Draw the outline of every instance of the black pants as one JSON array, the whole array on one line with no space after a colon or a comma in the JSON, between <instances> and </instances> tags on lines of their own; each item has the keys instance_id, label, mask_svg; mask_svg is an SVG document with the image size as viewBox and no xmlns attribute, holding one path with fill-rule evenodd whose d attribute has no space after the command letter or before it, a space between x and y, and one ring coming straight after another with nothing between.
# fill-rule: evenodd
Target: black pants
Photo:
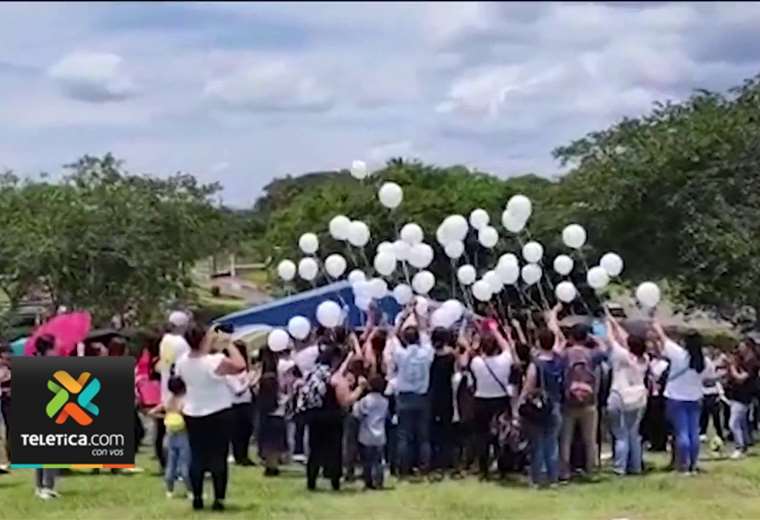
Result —
<instances>
[{"instance_id":1,"label":"black pants","mask_svg":"<svg viewBox=\"0 0 760 520\"><path fill-rule=\"evenodd\" d=\"M295 428L295 432L294 447L293 451L294 455L304 455L304 439L306 431L306 419L303 413L294 416Z\"/></svg>"},{"instance_id":2,"label":"black pants","mask_svg":"<svg viewBox=\"0 0 760 520\"><path fill-rule=\"evenodd\" d=\"M460 471L469 470L475 458L475 446L473 432L473 425L469 422L459 422L452 425L452 459L455 470Z\"/></svg>"},{"instance_id":3,"label":"black pants","mask_svg":"<svg viewBox=\"0 0 760 520\"><path fill-rule=\"evenodd\" d=\"M648 399L644 417L641 424L640 430L644 439L651 444L651 451L658 452L662 452L666 451L669 428L665 412L665 398L662 396L650 396Z\"/></svg>"},{"instance_id":4,"label":"black pants","mask_svg":"<svg viewBox=\"0 0 760 520\"><path fill-rule=\"evenodd\" d=\"M717 394L713 395L704 395L700 419L700 435L706 435L710 419L712 418L713 426L718 437L723 439L723 433L721 411L721 403Z\"/></svg>"},{"instance_id":5,"label":"black pants","mask_svg":"<svg viewBox=\"0 0 760 520\"><path fill-rule=\"evenodd\" d=\"M501 398L475 398L474 407L474 425L476 440L476 448L480 475L485 477L488 473L490 454L491 448L493 445L495 455L499 460L499 452L496 440L491 433L490 428L491 421L493 417L509 408L509 397Z\"/></svg>"},{"instance_id":6,"label":"black pants","mask_svg":"<svg viewBox=\"0 0 760 520\"><path fill-rule=\"evenodd\" d=\"M443 471L452 467L452 450L453 436L451 419L451 415L447 414L440 415L431 417L430 435L431 447L431 468L434 470Z\"/></svg>"},{"instance_id":7,"label":"black pants","mask_svg":"<svg viewBox=\"0 0 760 520\"><path fill-rule=\"evenodd\" d=\"M232 406L231 412L233 422L232 441L232 451L236 464L244 463L250 460L248 451L253 430L253 426L252 407L251 403L239 403Z\"/></svg>"},{"instance_id":8,"label":"black pants","mask_svg":"<svg viewBox=\"0 0 760 520\"><path fill-rule=\"evenodd\" d=\"M162 418L156 418L154 421L154 428L155 432L154 437L154 453L159 462L162 469L162 472L166 465L166 453L163 446L166 429Z\"/></svg>"},{"instance_id":9,"label":"black pants","mask_svg":"<svg viewBox=\"0 0 760 520\"><path fill-rule=\"evenodd\" d=\"M327 412L315 411L308 417L309 439L309 452L307 464L307 487L311 490L315 489L320 470L323 470L323 475L330 480L333 488L337 490L340 485L340 480L342 473L342 462L343 418L339 412Z\"/></svg>"},{"instance_id":10,"label":"black pants","mask_svg":"<svg viewBox=\"0 0 760 520\"><path fill-rule=\"evenodd\" d=\"M233 421L231 409L226 409L209 415L198 417L185 416L185 420L191 449L190 478L193 495L198 499L202 496L204 474L208 470L212 476L215 500L221 500L225 498L228 479L228 471L227 458Z\"/></svg>"}]
</instances>

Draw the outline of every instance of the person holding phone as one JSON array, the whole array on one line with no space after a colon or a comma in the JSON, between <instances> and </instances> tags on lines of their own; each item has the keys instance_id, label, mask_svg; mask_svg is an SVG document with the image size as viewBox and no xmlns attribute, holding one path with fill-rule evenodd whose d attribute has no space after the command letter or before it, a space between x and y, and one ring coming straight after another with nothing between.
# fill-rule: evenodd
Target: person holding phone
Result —
<instances>
[{"instance_id":1,"label":"person holding phone","mask_svg":"<svg viewBox=\"0 0 760 520\"><path fill-rule=\"evenodd\" d=\"M176 361L175 374L184 381L186 389L182 410L190 443L191 454L190 477L193 496L193 509L200 510L204 506L202 496L204 475L207 470L212 476L214 491L213 510L223 510L228 478L227 458L233 421L231 414L232 395L226 376L238 374L246 369L246 364L238 349L233 346L228 335L215 328L205 334L199 329L191 332L189 353ZM220 348L224 353L211 354L213 348Z\"/></svg>"}]
</instances>

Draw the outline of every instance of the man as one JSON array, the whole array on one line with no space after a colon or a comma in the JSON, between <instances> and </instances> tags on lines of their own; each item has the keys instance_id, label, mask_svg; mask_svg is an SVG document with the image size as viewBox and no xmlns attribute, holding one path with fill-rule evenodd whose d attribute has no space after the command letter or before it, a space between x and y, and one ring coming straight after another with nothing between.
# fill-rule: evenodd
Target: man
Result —
<instances>
[{"instance_id":1,"label":"man","mask_svg":"<svg viewBox=\"0 0 760 520\"><path fill-rule=\"evenodd\" d=\"M156 367L160 375L160 387L161 403L166 405L171 395L168 389L168 382L172 374L174 364L191 349L184 336L189 324L189 316L181 311L173 311L169 316L167 330L159 345L159 360ZM156 419L154 423L155 427L154 450L163 470L166 462L163 447L163 442L166 430L162 419Z\"/></svg>"},{"instance_id":2,"label":"man","mask_svg":"<svg viewBox=\"0 0 760 520\"><path fill-rule=\"evenodd\" d=\"M427 394L430 380L430 370L434 357L434 350L427 334L421 333L414 315L402 325L401 339L403 347L395 337L391 355L396 372L395 387L397 394L398 438L398 450L400 462L400 476L409 476L413 463L417 461L422 472L429 471L431 458L430 443L430 406ZM417 450L413 450L416 444Z\"/></svg>"}]
</instances>

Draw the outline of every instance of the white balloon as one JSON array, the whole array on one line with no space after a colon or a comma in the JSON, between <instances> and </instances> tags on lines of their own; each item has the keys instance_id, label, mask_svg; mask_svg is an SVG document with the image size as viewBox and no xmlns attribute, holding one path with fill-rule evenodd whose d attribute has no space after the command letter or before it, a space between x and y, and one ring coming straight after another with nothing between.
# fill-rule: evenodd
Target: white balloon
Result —
<instances>
[{"instance_id":1,"label":"white balloon","mask_svg":"<svg viewBox=\"0 0 760 520\"><path fill-rule=\"evenodd\" d=\"M413 297L413 293L412 289L409 285L405 284L400 284L395 287L393 291L393 295L397 302L401 305L405 305L411 301Z\"/></svg>"},{"instance_id":2,"label":"white balloon","mask_svg":"<svg viewBox=\"0 0 760 520\"><path fill-rule=\"evenodd\" d=\"M447 244L444 249L447 256L452 259L458 259L463 255L464 251L464 246L463 242L458 241L454 241Z\"/></svg>"},{"instance_id":3,"label":"white balloon","mask_svg":"<svg viewBox=\"0 0 760 520\"><path fill-rule=\"evenodd\" d=\"M303 253L309 255L313 254L317 251L319 246L318 237L313 233L304 233L299 239L299 246Z\"/></svg>"},{"instance_id":4,"label":"white balloon","mask_svg":"<svg viewBox=\"0 0 760 520\"><path fill-rule=\"evenodd\" d=\"M366 276L364 272L360 270L356 269L350 272L348 276L348 281L353 285L354 285L360 282L366 281Z\"/></svg>"},{"instance_id":5,"label":"white balloon","mask_svg":"<svg viewBox=\"0 0 760 520\"><path fill-rule=\"evenodd\" d=\"M444 247L450 243L454 241L449 238L446 234L446 230L442 224L436 229L436 239L439 244Z\"/></svg>"},{"instance_id":6,"label":"white balloon","mask_svg":"<svg viewBox=\"0 0 760 520\"><path fill-rule=\"evenodd\" d=\"M392 274L396 267L396 260L395 256L390 252L379 252L376 256L374 260L374 266L378 273L384 276L388 276Z\"/></svg>"},{"instance_id":7,"label":"white balloon","mask_svg":"<svg viewBox=\"0 0 760 520\"><path fill-rule=\"evenodd\" d=\"M358 221L353 221L350 225L348 239L351 244L356 247L364 247L369 242L370 236L370 232L368 226L364 222Z\"/></svg>"},{"instance_id":8,"label":"white balloon","mask_svg":"<svg viewBox=\"0 0 760 520\"><path fill-rule=\"evenodd\" d=\"M319 304L317 308L316 314L318 322L324 327L331 328L338 326L341 321L341 308L337 303L331 300L327 300Z\"/></svg>"},{"instance_id":9,"label":"white balloon","mask_svg":"<svg viewBox=\"0 0 760 520\"><path fill-rule=\"evenodd\" d=\"M607 272L610 277L616 277L622 273L623 267L623 261L621 257L615 253L611 252L606 254L601 258L600 262L600 266Z\"/></svg>"},{"instance_id":10,"label":"white balloon","mask_svg":"<svg viewBox=\"0 0 760 520\"><path fill-rule=\"evenodd\" d=\"M381 187L378 193L378 197L382 205L389 209L393 209L399 206L403 199L403 190L398 184L391 182L386 182Z\"/></svg>"},{"instance_id":11,"label":"white balloon","mask_svg":"<svg viewBox=\"0 0 760 520\"><path fill-rule=\"evenodd\" d=\"M490 215L484 210L479 208L472 211L469 218L469 223L474 229L479 230L484 227L488 225L490 221Z\"/></svg>"},{"instance_id":12,"label":"white balloon","mask_svg":"<svg viewBox=\"0 0 760 520\"><path fill-rule=\"evenodd\" d=\"M345 259L342 255L338 254L332 254L326 258L324 263L325 269L330 277L334 279L341 277L344 273L347 267L347 263Z\"/></svg>"},{"instance_id":13,"label":"white balloon","mask_svg":"<svg viewBox=\"0 0 760 520\"><path fill-rule=\"evenodd\" d=\"M450 299L445 302L441 307L452 318L451 323L458 321L462 318L464 312L464 308L461 302L455 299Z\"/></svg>"},{"instance_id":14,"label":"white balloon","mask_svg":"<svg viewBox=\"0 0 760 520\"><path fill-rule=\"evenodd\" d=\"M387 296L388 288L387 284L384 279L378 278L373 278L369 283L370 287L371 295L374 299L381 299Z\"/></svg>"},{"instance_id":15,"label":"white balloon","mask_svg":"<svg viewBox=\"0 0 760 520\"><path fill-rule=\"evenodd\" d=\"M554 260L553 265L554 271L561 275L565 276L569 274L573 269L574 265L574 261L570 256L564 255L558 255Z\"/></svg>"},{"instance_id":16,"label":"white balloon","mask_svg":"<svg viewBox=\"0 0 760 520\"><path fill-rule=\"evenodd\" d=\"M376 250L377 253L386 252L394 255L395 257L395 254L393 250L393 244L387 241L384 241L377 245Z\"/></svg>"},{"instance_id":17,"label":"white balloon","mask_svg":"<svg viewBox=\"0 0 760 520\"><path fill-rule=\"evenodd\" d=\"M288 334L285 330L277 328L271 331L268 336L267 343L269 348L274 352L281 352L287 349L290 342L290 338Z\"/></svg>"},{"instance_id":18,"label":"white balloon","mask_svg":"<svg viewBox=\"0 0 760 520\"><path fill-rule=\"evenodd\" d=\"M609 276L606 270L600 266L596 266L588 270L587 279L588 285L597 290L602 289L609 283Z\"/></svg>"},{"instance_id":19,"label":"white balloon","mask_svg":"<svg viewBox=\"0 0 760 520\"><path fill-rule=\"evenodd\" d=\"M411 248L408 261L413 266L419 269L423 269L428 267L431 264L434 257L434 251L430 245L423 243L418 243Z\"/></svg>"},{"instance_id":20,"label":"white balloon","mask_svg":"<svg viewBox=\"0 0 760 520\"><path fill-rule=\"evenodd\" d=\"M498 240L498 233L496 229L491 226L485 226L479 230L478 234L478 238L481 245L489 249L493 248L497 244Z\"/></svg>"},{"instance_id":21,"label":"white balloon","mask_svg":"<svg viewBox=\"0 0 760 520\"><path fill-rule=\"evenodd\" d=\"M509 210L505 210L502 214L502 223L505 228L510 232L515 234L521 232L524 228L527 222L514 216Z\"/></svg>"},{"instance_id":22,"label":"white balloon","mask_svg":"<svg viewBox=\"0 0 760 520\"><path fill-rule=\"evenodd\" d=\"M658 286L652 282L645 282L640 284L636 290L636 298L644 307L653 308L657 306L661 298L661 292Z\"/></svg>"},{"instance_id":23,"label":"white balloon","mask_svg":"<svg viewBox=\"0 0 760 520\"><path fill-rule=\"evenodd\" d=\"M288 330L291 336L299 340L304 340L308 336L311 329L311 325L309 320L305 317L301 316L294 316L289 320L288 325Z\"/></svg>"},{"instance_id":24,"label":"white balloon","mask_svg":"<svg viewBox=\"0 0 760 520\"><path fill-rule=\"evenodd\" d=\"M517 256L512 253L504 253L499 259L498 264L508 264L519 265L519 261Z\"/></svg>"},{"instance_id":25,"label":"white balloon","mask_svg":"<svg viewBox=\"0 0 760 520\"><path fill-rule=\"evenodd\" d=\"M564 227L562 234L563 243L568 247L575 249L580 249L585 244L587 237L585 229L581 226L577 224L572 224Z\"/></svg>"},{"instance_id":26,"label":"white balloon","mask_svg":"<svg viewBox=\"0 0 760 520\"><path fill-rule=\"evenodd\" d=\"M364 296L360 296L362 297L357 297L355 300L356 306L361 310L366 312L369 310L372 300L372 298Z\"/></svg>"},{"instance_id":27,"label":"white balloon","mask_svg":"<svg viewBox=\"0 0 760 520\"><path fill-rule=\"evenodd\" d=\"M555 289L555 294L557 299L565 303L569 303L575 299L577 295L577 291L575 287L571 282L567 281L563 281L558 284Z\"/></svg>"},{"instance_id":28,"label":"white balloon","mask_svg":"<svg viewBox=\"0 0 760 520\"><path fill-rule=\"evenodd\" d=\"M402 240L398 239L393 244L393 252L398 261L407 261L411 250L411 246Z\"/></svg>"},{"instance_id":29,"label":"white balloon","mask_svg":"<svg viewBox=\"0 0 760 520\"><path fill-rule=\"evenodd\" d=\"M451 241L455 240L464 241L469 228L467 220L461 215L449 215L443 222L444 235L447 239L447 241Z\"/></svg>"},{"instance_id":30,"label":"white balloon","mask_svg":"<svg viewBox=\"0 0 760 520\"><path fill-rule=\"evenodd\" d=\"M362 298L373 298L373 288L370 280L361 280L351 286L353 290L355 299Z\"/></svg>"},{"instance_id":31,"label":"white balloon","mask_svg":"<svg viewBox=\"0 0 760 520\"><path fill-rule=\"evenodd\" d=\"M337 215L330 220L329 227L330 234L335 240L344 241L348 239L351 222L345 215Z\"/></svg>"},{"instance_id":32,"label":"white balloon","mask_svg":"<svg viewBox=\"0 0 760 520\"><path fill-rule=\"evenodd\" d=\"M532 285L538 283L542 276L542 271L541 267L536 264L528 264L522 267L521 274L523 281L528 285Z\"/></svg>"},{"instance_id":33,"label":"white balloon","mask_svg":"<svg viewBox=\"0 0 760 520\"><path fill-rule=\"evenodd\" d=\"M477 275L475 268L471 265L467 264L460 267L457 271L457 276L459 281L462 285L467 286L471 285L475 282Z\"/></svg>"},{"instance_id":34,"label":"white balloon","mask_svg":"<svg viewBox=\"0 0 760 520\"><path fill-rule=\"evenodd\" d=\"M490 285L486 281L482 280L478 280L473 284L472 288L473 296L480 301L484 302L489 301L492 297L492 290Z\"/></svg>"},{"instance_id":35,"label":"white balloon","mask_svg":"<svg viewBox=\"0 0 760 520\"><path fill-rule=\"evenodd\" d=\"M503 288L503 283L499 275L494 270L490 270L483 275L483 281L489 284L492 293L495 294L501 292Z\"/></svg>"},{"instance_id":36,"label":"white balloon","mask_svg":"<svg viewBox=\"0 0 760 520\"><path fill-rule=\"evenodd\" d=\"M525 223L529 219L532 213L532 204L529 198L523 195L519 194L510 198L506 206L507 211Z\"/></svg>"},{"instance_id":37,"label":"white balloon","mask_svg":"<svg viewBox=\"0 0 760 520\"><path fill-rule=\"evenodd\" d=\"M280 278L285 281L291 281L295 277L296 271L296 267L295 263L289 260L283 260L278 264L277 271Z\"/></svg>"},{"instance_id":38,"label":"white balloon","mask_svg":"<svg viewBox=\"0 0 760 520\"><path fill-rule=\"evenodd\" d=\"M402 227L400 234L400 237L403 241L412 246L421 243L424 237L423 231L421 227L415 223L409 223Z\"/></svg>"},{"instance_id":39,"label":"white balloon","mask_svg":"<svg viewBox=\"0 0 760 520\"><path fill-rule=\"evenodd\" d=\"M435 284L435 276L429 271L425 270L419 272L415 274L412 280L412 286L416 293L424 295L428 294L433 288Z\"/></svg>"},{"instance_id":40,"label":"white balloon","mask_svg":"<svg viewBox=\"0 0 760 520\"><path fill-rule=\"evenodd\" d=\"M430 320L431 326L434 328L450 328L453 324L455 320L448 314L444 308L440 307L432 313Z\"/></svg>"},{"instance_id":41,"label":"white balloon","mask_svg":"<svg viewBox=\"0 0 760 520\"><path fill-rule=\"evenodd\" d=\"M298 273L301 278L307 281L313 281L316 277L318 273L318 264L312 257L307 257L300 260L298 267Z\"/></svg>"},{"instance_id":42,"label":"white balloon","mask_svg":"<svg viewBox=\"0 0 760 520\"><path fill-rule=\"evenodd\" d=\"M514 285L518 280L520 276L520 268L518 264L507 261L508 262L500 262L496 268L496 272L504 285Z\"/></svg>"},{"instance_id":43,"label":"white balloon","mask_svg":"<svg viewBox=\"0 0 760 520\"><path fill-rule=\"evenodd\" d=\"M353 177L359 180L366 178L368 174L366 162L359 160L353 160L350 171Z\"/></svg>"},{"instance_id":44,"label":"white balloon","mask_svg":"<svg viewBox=\"0 0 760 520\"><path fill-rule=\"evenodd\" d=\"M421 296L417 296L415 302L415 310L418 315L427 315L429 308L429 303L427 299Z\"/></svg>"},{"instance_id":45,"label":"white balloon","mask_svg":"<svg viewBox=\"0 0 760 520\"><path fill-rule=\"evenodd\" d=\"M538 263L542 259L544 250L542 245L539 242L532 241L525 244L522 249L522 253L523 257L527 262L532 263Z\"/></svg>"}]
</instances>

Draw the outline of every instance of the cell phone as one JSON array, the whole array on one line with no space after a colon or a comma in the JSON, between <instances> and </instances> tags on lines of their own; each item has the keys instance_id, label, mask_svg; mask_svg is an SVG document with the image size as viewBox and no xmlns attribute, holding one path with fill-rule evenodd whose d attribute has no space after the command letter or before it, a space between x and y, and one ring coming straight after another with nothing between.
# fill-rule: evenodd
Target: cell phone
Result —
<instances>
[{"instance_id":1,"label":"cell phone","mask_svg":"<svg viewBox=\"0 0 760 520\"><path fill-rule=\"evenodd\" d=\"M217 324L214 330L217 332L221 332L226 334L230 334L234 333L234 325L230 324Z\"/></svg>"}]
</instances>

